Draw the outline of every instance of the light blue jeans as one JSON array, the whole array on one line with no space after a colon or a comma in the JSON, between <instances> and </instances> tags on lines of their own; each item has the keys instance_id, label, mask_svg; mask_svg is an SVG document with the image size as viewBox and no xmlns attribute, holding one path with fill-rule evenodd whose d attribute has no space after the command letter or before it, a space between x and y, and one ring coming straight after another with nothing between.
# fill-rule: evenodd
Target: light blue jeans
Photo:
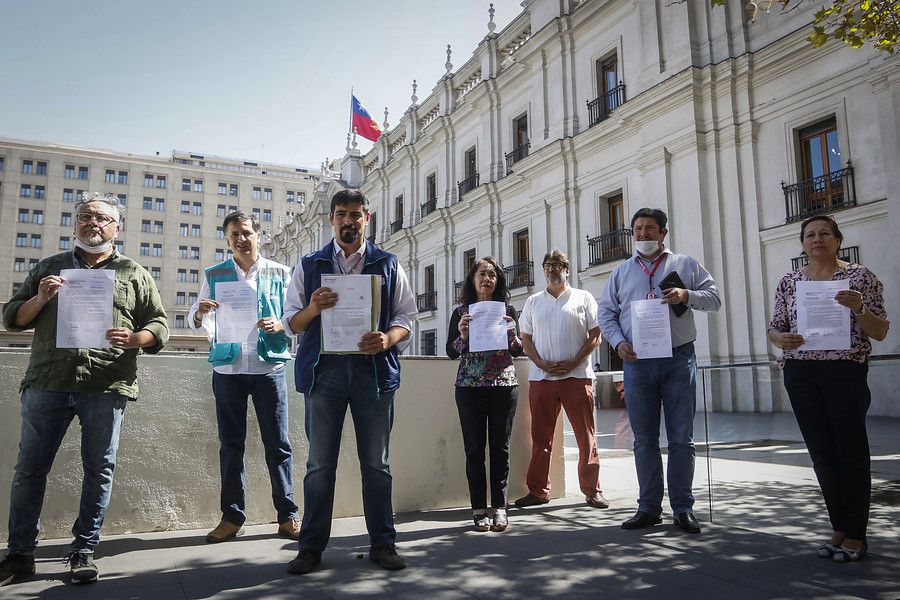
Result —
<instances>
[{"instance_id":1,"label":"light blue jeans","mask_svg":"<svg viewBox=\"0 0 900 600\"><path fill-rule=\"evenodd\" d=\"M127 399L123 395L57 392L28 388L21 395L22 423L18 457L11 489L8 545L10 553L33 552L37 545L40 515L45 493L47 476L65 434L74 417L78 417L81 427L81 452L83 476L79 513L72 530L74 538L71 547L73 551L92 552L99 541L99 534L110 500L119 437Z\"/></svg>"},{"instance_id":2,"label":"light blue jeans","mask_svg":"<svg viewBox=\"0 0 900 600\"><path fill-rule=\"evenodd\" d=\"M672 358L646 359L624 363L625 403L634 438L634 456L639 486L638 510L657 516L662 512L663 485L662 462L659 443L660 429L660 408L664 413L668 446L667 479L670 505L675 515L692 511L694 500L692 492L695 458L695 451L692 436L696 402L696 361L693 342L674 348Z\"/></svg>"},{"instance_id":3,"label":"light blue jeans","mask_svg":"<svg viewBox=\"0 0 900 600\"><path fill-rule=\"evenodd\" d=\"M329 540L333 510L336 474L343 425L348 405L353 419L361 472L363 507L371 547L377 547L395 543L396 534L393 520L392 499L392 477L388 463L390 431L392 427L394 392L378 393L375 368L371 357L360 355L323 355L316 367L314 386L310 394L305 395L305 430L310 445L304 482L304 509L298 548L323 552Z\"/></svg>"}]
</instances>

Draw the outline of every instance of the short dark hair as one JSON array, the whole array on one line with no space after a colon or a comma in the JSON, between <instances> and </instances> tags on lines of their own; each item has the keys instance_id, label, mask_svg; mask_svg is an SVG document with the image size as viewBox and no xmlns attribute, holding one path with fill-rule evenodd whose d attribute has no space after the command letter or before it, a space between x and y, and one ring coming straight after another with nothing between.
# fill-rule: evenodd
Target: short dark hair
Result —
<instances>
[{"instance_id":1,"label":"short dark hair","mask_svg":"<svg viewBox=\"0 0 900 600\"><path fill-rule=\"evenodd\" d=\"M477 296L474 283L474 276L482 262L486 263L492 267L497 275L497 281L491 300L509 303L510 295L505 273L502 267L496 259L490 256L487 256L475 261L468 271L463 284L458 301L460 304L467 305L477 301Z\"/></svg>"},{"instance_id":2,"label":"short dark hair","mask_svg":"<svg viewBox=\"0 0 900 600\"><path fill-rule=\"evenodd\" d=\"M655 220L660 230L666 229L668 218L665 212L659 209L653 209L644 207L637 210L631 220L631 228L633 228L635 221L639 218L651 218Z\"/></svg>"},{"instance_id":3,"label":"short dark hair","mask_svg":"<svg viewBox=\"0 0 900 600\"><path fill-rule=\"evenodd\" d=\"M368 214L369 200L362 192L357 189L344 189L334 194L331 200L331 204L329 214L333 214L337 205L357 204L361 204L364 211Z\"/></svg>"},{"instance_id":4,"label":"short dark hair","mask_svg":"<svg viewBox=\"0 0 900 600\"><path fill-rule=\"evenodd\" d=\"M550 252L546 253L542 261L542 267L546 264L548 260L552 260L558 262L562 264L566 270L570 270L570 263L567 255L560 250L555 249Z\"/></svg>"},{"instance_id":5,"label":"short dark hair","mask_svg":"<svg viewBox=\"0 0 900 600\"><path fill-rule=\"evenodd\" d=\"M823 221L829 224L831 230L836 239L839 241L839 246L843 241L843 236L839 228L837 223L831 215L815 215L804 220L801 225L800 234L800 241L803 242L806 227L811 223L815 221Z\"/></svg>"},{"instance_id":6,"label":"short dark hair","mask_svg":"<svg viewBox=\"0 0 900 600\"><path fill-rule=\"evenodd\" d=\"M229 213L223 221L223 231L227 231L229 224L234 223L241 223L245 221L250 221L252 227L255 232L259 232L261 227L260 222L256 215L253 213L249 213L240 210Z\"/></svg>"}]
</instances>

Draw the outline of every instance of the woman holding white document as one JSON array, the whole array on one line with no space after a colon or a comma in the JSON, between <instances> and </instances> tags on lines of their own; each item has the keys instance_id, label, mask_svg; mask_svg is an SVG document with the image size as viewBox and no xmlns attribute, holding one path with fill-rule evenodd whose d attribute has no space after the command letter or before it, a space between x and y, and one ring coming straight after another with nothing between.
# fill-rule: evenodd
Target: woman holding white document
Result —
<instances>
[{"instance_id":1,"label":"woman holding white document","mask_svg":"<svg viewBox=\"0 0 900 600\"><path fill-rule=\"evenodd\" d=\"M512 358L522 355L522 344L519 338L515 309L508 304L509 293L503 269L493 257L485 257L476 262L466 276L459 299L460 304L453 313L450 321L446 349L448 357L460 359L456 382L456 399L463 436L466 459L466 469L475 530L504 532L509 524L506 511L509 471L509 441L516 409L518 384ZM485 472L485 443L490 445L490 510L487 504L487 480Z\"/></svg>"},{"instance_id":2,"label":"woman holding white document","mask_svg":"<svg viewBox=\"0 0 900 600\"><path fill-rule=\"evenodd\" d=\"M871 352L870 337L880 341L886 337L889 326L884 306L882 283L865 267L840 260L838 254L843 237L834 219L824 214L806 219L801 226L800 239L810 264L784 276L777 287L773 315L768 328L769 340L784 351L778 362L783 366L784 384L813 464L827 508L833 531L831 538L818 548L818 556L840 562L856 562L867 555L866 533L871 493L870 457L865 420L871 397L867 383L868 357ZM824 301L833 297L834 304Z\"/></svg>"}]
</instances>

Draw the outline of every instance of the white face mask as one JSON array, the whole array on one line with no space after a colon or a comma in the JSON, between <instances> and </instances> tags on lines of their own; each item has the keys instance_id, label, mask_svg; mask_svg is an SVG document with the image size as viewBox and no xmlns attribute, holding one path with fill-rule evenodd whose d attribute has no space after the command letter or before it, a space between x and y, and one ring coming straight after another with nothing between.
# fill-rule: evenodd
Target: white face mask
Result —
<instances>
[{"instance_id":1,"label":"white face mask","mask_svg":"<svg viewBox=\"0 0 900 600\"><path fill-rule=\"evenodd\" d=\"M109 240L98 245L94 246L88 245L76 238L74 241L74 246L90 254L102 254L110 250L113 246L113 241Z\"/></svg>"},{"instance_id":2,"label":"white face mask","mask_svg":"<svg viewBox=\"0 0 900 600\"><path fill-rule=\"evenodd\" d=\"M641 241L634 241L635 247L640 254L649 256L655 253L659 250L660 246L658 241L652 240L645 240Z\"/></svg>"}]
</instances>

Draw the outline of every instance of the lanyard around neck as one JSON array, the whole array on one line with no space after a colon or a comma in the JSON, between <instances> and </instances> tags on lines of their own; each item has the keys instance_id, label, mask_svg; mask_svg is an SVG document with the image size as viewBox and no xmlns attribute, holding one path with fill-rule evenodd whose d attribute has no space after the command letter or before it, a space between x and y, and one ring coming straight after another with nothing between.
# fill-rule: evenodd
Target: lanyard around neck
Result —
<instances>
[{"instance_id":1,"label":"lanyard around neck","mask_svg":"<svg viewBox=\"0 0 900 600\"><path fill-rule=\"evenodd\" d=\"M648 269L644 264L644 262L640 256L635 257L642 270L648 275L648 298L654 297L653 290L652 278L655 273L663 261L664 253L661 253L652 263L652 270Z\"/></svg>"}]
</instances>

